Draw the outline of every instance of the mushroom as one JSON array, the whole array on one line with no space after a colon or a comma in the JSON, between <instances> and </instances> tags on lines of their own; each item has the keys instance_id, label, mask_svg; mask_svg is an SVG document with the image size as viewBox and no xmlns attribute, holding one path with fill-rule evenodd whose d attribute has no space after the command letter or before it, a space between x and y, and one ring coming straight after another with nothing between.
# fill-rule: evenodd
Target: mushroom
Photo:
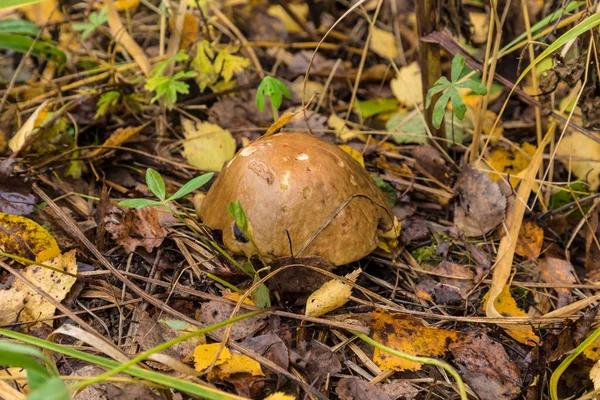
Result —
<instances>
[{"instance_id":1,"label":"mushroom","mask_svg":"<svg viewBox=\"0 0 600 400\"><path fill-rule=\"evenodd\" d=\"M379 237L396 237L397 221L385 196L368 173L355 159L335 145L311 135L300 133L282 133L258 140L242 149L237 154L223 169L203 200L200 215L205 225L214 230L221 230L224 245L234 253L250 256L259 254L268 259L293 256L319 256L327 259L337 266L363 258L377 247ZM254 244L246 238L227 211L227 205L238 200L243 207L251 226L251 233Z\"/></svg>"}]
</instances>

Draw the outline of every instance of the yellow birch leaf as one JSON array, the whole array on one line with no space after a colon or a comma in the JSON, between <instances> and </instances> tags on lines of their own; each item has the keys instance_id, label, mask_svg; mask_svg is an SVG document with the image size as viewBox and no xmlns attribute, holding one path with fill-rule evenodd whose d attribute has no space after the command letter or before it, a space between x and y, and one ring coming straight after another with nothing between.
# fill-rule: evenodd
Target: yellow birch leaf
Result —
<instances>
[{"instance_id":1,"label":"yellow birch leaf","mask_svg":"<svg viewBox=\"0 0 600 400\"><path fill-rule=\"evenodd\" d=\"M183 132L186 139L183 143L183 154L186 158L189 164L199 168L205 171L220 171L224 163L233 157L236 148L236 144L230 132L214 124L207 122L197 122L181 117Z\"/></svg>"},{"instance_id":2,"label":"yellow birch leaf","mask_svg":"<svg viewBox=\"0 0 600 400\"><path fill-rule=\"evenodd\" d=\"M517 177L512 177L526 170L531 162L531 158L536 150L536 146L528 143L523 143L520 149L516 149L512 148L508 150L501 147L495 149L491 152L487 161L496 171L511 175L510 180L511 185L514 189L521 180ZM495 182L503 176L497 173L489 173L490 179Z\"/></svg>"},{"instance_id":3,"label":"yellow birch leaf","mask_svg":"<svg viewBox=\"0 0 600 400\"><path fill-rule=\"evenodd\" d=\"M370 44L369 45L370 49L378 55L386 59L393 59L397 57L399 53L398 48L394 34L390 32L380 29L374 26L372 29L371 36Z\"/></svg>"},{"instance_id":4,"label":"yellow birch leaf","mask_svg":"<svg viewBox=\"0 0 600 400\"><path fill-rule=\"evenodd\" d=\"M592 191L596 191L600 185L600 143L578 132L572 132L571 135L564 137L556 149L556 154L560 157L560 161L574 174L579 178L588 182Z\"/></svg>"},{"instance_id":5,"label":"yellow birch leaf","mask_svg":"<svg viewBox=\"0 0 600 400\"><path fill-rule=\"evenodd\" d=\"M338 147L340 148L347 153L364 167L365 167L364 160L364 159L361 153L353 148L347 145L339 145Z\"/></svg>"},{"instance_id":6,"label":"yellow birch leaf","mask_svg":"<svg viewBox=\"0 0 600 400\"><path fill-rule=\"evenodd\" d=\"M422 84L421 77L421 72L417 62L413 62L407 66L401 68L396 77L391 81L390 86L393 93L399 102L408 107L414 106L423 102Z\"/></svg>"},{"instance_id":7,"label":"yellow birch leaf","mask_svg":"<svg viewBox=\"0 0 600 400\"><path fill-rule=\"evenodd\" d=\"M232 374L243 373L250 374L253 376L264 376L264 374L259 363L246 355L240 354L234 354L223 363L219 365L215 371L216 376L221 379L229 378Z\"/></svg>"},{"instance_id":8,"label":"yellow birch leaf","mask_svg":"<svg viewBox=\"0 0 600 400\"><path fill-rule=\"evenodd\" d=\"M345 142L358 136L360 136L358 132L348 128L344 120L335 114L331 114L331 115L328 119L327 124L330 128L334 129L336 137L340 139Z\"/></svg>"},{"instance_id":9,"label":"yellow birch leaf","mask_svg":"<svg viewBox=\"0 0 600 400\"><path fill-rule=\"evenodd\" d=\"M399 314L391 314L381 309L376 309L371 315L371 328L373 339L380 343L399 351L416 356L438 356L444 354L451 343L460 339L462 334L456 331L425 326L416 318ZM423 364L406 360L375 348L373 360L381 370L390 369L395 371L412 370L419 370Z\"/></svg>"},{"instance_id":10,"label":"yellow birch leaf","mask_svg":"<svg viewBox=\"0 0 600 400\"><path fill-rule=\"evenodd\" d=\"M525 317L529 315L523 310L519 308L515 300L510 293L510 286L506 284L500 294L495 298L494 303L495 310L503 316L510 317ZM505 329L505 332L510 336L521 343L531 346L535 346L539 339L531 329ZM484 309L487 308L487 304L489 299L489 291L484 297Z\"/></svg>"},{"instance_id":11,"label":"yellow birch leaf","mask_svg":"<svg viewBox=\"0 0 600 400\"><path fill-rule=\"evenodd\" d=\"M0 250L4 252L40 262L43 262L59 255L60 250L56 241L47 230L35 222L27 218L22 216L0 213Z\"/></svg>"},{"instance_id":12,"label":"yellow birch leaf","mask_svg":"<svg viewBox=\"0 0 600 400\"><path fill-rule=\"evenodd\" d=\"M195 367L196 371L202 371L209 367L214 360L220 347L220 343L215 343L211 344L205 344L197 346L194 351L194 357ZM230 351L225 347L220 353L218 359L214 365L218 365L222 364L232 357Z\"/></svg>"},{"instance_id":13,"label":"yellow birch leaf","mask_svg":"<svg viewBox=\"0 0 600 400\"><path fill-rule=\"evenodd\" d=\"M283 392L277 392L265 398L264 400L296 400L296 397L291 395L286 394Z\"/></svg>"},{"instance_id":14,"label":"yellow birch leaf","mask_svg":"<svg viewBox=\"0 0 600 400\"><path fill-rule=\"evenodd\" d=\"M334 279L327 282L309 296L306 305L305 315L315 317L321 316L342 306L348 301L351 294L352 288L350 285L337 279ZM348 280L355 282L361 272L360 268L345 276Z\"/></svg>"},{"instance_id":15,"label":"yellow birch leaf","mask_svg":"<svg viewBox=\"0 0 600 400\"><path fill-rule=\"evenodd\" d=\"M46 0L35 4L25 5L20 8L25 14L28 19L33 22L39 27L45 26L48 22L56 22L61 20L64 18L57 0Z\"/></svg>"}]
</instances>

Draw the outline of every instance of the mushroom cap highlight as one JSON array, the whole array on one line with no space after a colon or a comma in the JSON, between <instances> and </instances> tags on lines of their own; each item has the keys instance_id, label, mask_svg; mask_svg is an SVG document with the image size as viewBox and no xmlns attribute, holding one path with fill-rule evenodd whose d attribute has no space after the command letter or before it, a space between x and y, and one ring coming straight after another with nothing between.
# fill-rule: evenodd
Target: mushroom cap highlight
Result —
<instances>
[{"instance_id":1,"label":"mushroom cap highlight","mask_svg":"<svg viewBox=\"0 0 600 400\"><path fill-rule=\"evenodd\" d=\"M336 265L342 265L363 258L377 247L379 234L392 231L394 227L394 216L386 197L368 173L355 159L335 145L311 135L300 133L283 133L257 140L239 151L222 170L203 201L200 214L204 224L214 230L221 230L224 245L234 253L251 256L259 253L268 259L290 256L318 256L326 258ZM239 200L251 226L251 234L256 247L242 235L233 218L227 211L227 204Z\"/></svg>"}]
</instances>

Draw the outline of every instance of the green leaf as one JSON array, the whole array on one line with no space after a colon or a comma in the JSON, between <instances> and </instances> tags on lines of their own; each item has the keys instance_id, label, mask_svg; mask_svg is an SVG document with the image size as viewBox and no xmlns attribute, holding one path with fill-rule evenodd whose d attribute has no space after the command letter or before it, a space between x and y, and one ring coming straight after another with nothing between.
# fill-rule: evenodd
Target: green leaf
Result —
<instances>
[{"instance_id":1,"label":"green leaf","mask_svg":"<svg viewBox=\"0 0 600 400\"><path fill-rule=\"evenodd\" d=\"M278 79L267 75L261 82L257 90L256 97L256 106L260 111L264 111L264 99L265 95L270 97L272 105L277 109L281 106L284 95L288 99L292 98L289 89L285 85L285 84Z\"/></svg>"},{"instance_id":2,"label":"green leaf","mask_svg":"<svg viewBox=\"0 0 600 400\"><path fill-rule=\"evenodd\" d=\"M16 343L4 342L0 342L0 366L25 368L27 370L28 384L34 389L42 385L51 375L44 366L34 359L34 357L43 360L45 360L43 353L36 349L26 345Z\"/></svg>"},{"instance_id":3,"label":"green leaf","mask_svg":"<svg viewBox=\"0 0 600 400\"><path fill-rule=\"evenodd\" d=\"M69 390L63 380L58 377L51 377L44 382L41 386L33 390L32 393L27 396L26 400L70 400L71 398Z\"/></svg>"},{"instance_id":4,"label":"green leaf","mask_svg":"<svg viewBox=\"0 0 600 400\"><path fill-rule=\"evenodd\" d=\"M252 295L252 299L255 304L258 308L267 308L271 306L270 295L269 289L262 283L253 291ZM257 282L259 278L257 274L255 277L255 282Z\"/></svg>"},{"instance_id":5,"label":"green leaf","mask_svg":"<svg viewBox=\"0 0 600 400\"><path fill-rule=\"evenodd\" d=\"M376 115L387 112L395 111L398 107L398 100L394 98L390 98L386 99L382 98L373 99L362 101L356 101L354 107L354 111L359 114L360 114L362 118L369 118Z\"/></svg>"},{"instance_id":6,"label":"green leaf","mask_svg":"<svg viewBox=\"0 0 600 400\"><path fill-rule=\"evenodd\" d=\"M8 19L0 22L0 33L5 34L22 34L27 35L36 36L39 30L39 28L33 23L29 21L18 19Z\"/></svg>"},{"instance_id":7,"label":"green leaf","mask_svg":"<svg viewBox=\"0 0 600 400\"><path fill-rule=\"evenodd\" d=\"M176 193L171 196L168 200L176 200L180 198L185 196L201 187L209 181L213 177L214 173L208 173L197 177L191 180L179 189Z\"/></svg>"},{"instance_id":8,"label":"green leaf","mask_svg":"<svg viewBox=\"0 0 600 400\"><path fill-rule=\"evenodd\" d=\"M425 108L429 108L431 102L432 96L447 89L451 84L448 80L448 84L440 82L443 78L447 80L446 78L442 77L428 90L426 98L426 103Z\"/></svg>"},{"instance_id":9,"label":"green leaf","mask_svg":"<svg viewBox=\"0 0 600 400\"><path fill-rule=\"evenodd\" d=\"M1 4L0 5L0 10L3 9L8 8L25 5L38 3L43 1L45 0L3 0Z\"/></svg>"},{"instance_id":10,"label":"green leaf","mask_svg":"<svg viewBox=\"0 0 600 400\"><path fill-rule=\"evenodd\" d=\"M230 202L227 206L227 210L229 214L233 217L237 225L244 234L249 238L250 237L248 230L249 227L246 215L243 209L239 200L235 202Z\"/></svg>"},{"instance_id":11,"label":"green leaf","mask_svg":"<svg viewBox=\"0 0 600 400\"><path fill-rule=\"evenodd\" d=\"M425 143L427 140L427 131L423 120L419 115L406 112L393 114L387 122L386 127L387 130L394 133L393 138L395 142L399 144L414 143ZM455 120L453 120L451 111L445 111L445 125L446 137L450 143L462 144L464 139L465 132L465 128L473 129L468 120L463 120L459 126Z\"/></svg>"},{"instance_id":12,"label":"green leaf","mask_svg":"<svg viewBox=\"0 0 600 400\"><path fill-rule=\"evenodd\" d=\"M95 116L95 120L101 116L105 115L109 108L117 105L121 96L120 92L116 91L109 91L101 94L97 102L97 111Z\"/></svg>"},{"instance_id":13,"label":"green leaf","mask_svg":"<svg viewBox=\"0 0 600 400\"><path fill-rule=\"evenodd\" d=\"M376 182L377 186L386 194L386 197L388 201L392 207L395 205L396 201L396 191L393 186L384 180L380 177L376 175L371 175L372 179Z\"/></svg>"},{"instance_id":14,"label":"green leaf","mask_svg":"<svg viewBox=\"0 0 600 400\"><path fill-rule=\"evenodd\" d=\"M33 46L32 54L37 57L44 58L50 58L61 64L65 64L66 58L65 53L58 49L56 47L49 43L41 41L35 42L33 38L18 34L0 34L0 49L10 50L22 53L27 53L32 46Z\"/></svg>"},{"instance_id":15,"label":"green leaf","mask_svg":"<svg viewBox=\"0 0 600 400\"><path fill-rule=\"evenodd\" d=\"M453 83L457 82L460 78L461 74L462 74L465 62L465 57L460 54L456 54L452 62L451 71L451 80Z\"/></svg>"},{"instance_id":16,"label":"green leaf","mask_svg":"<svg viewBox=\"0 0 600 400\"><path fill-rule=\"evenodd\" d=\"M486 86L474 80L468 80L466 81L461 83L455 86L458 88L467 88L471 90L473 92L480 95L485 95L487 94L487 90Z\"/></svg>"},{"instance_id":17,"label":"green leaf","mask_svg":"<svg viewBox=\"0 0 600 400\"><path fill-rule=\"evenodd\" d=\"M148 199L128 199L122 201L118 203L118 206L122 207L131 208L142 208L150 206L158 206L163 204L164 203Z\"/></svg>"},{"instance_id":18,"label":"green leaf","mask_svg":"<svg viewBox=\"0 0 600 400\"><path fill-rule=\"evenodd\" d=\"M256 276L256 272L252 263L252 262L249 261L244 264L241 265L241 270L247 274L248 275L254 278Z\"/></svg>"},{"instance_id":19,"label":"green leaf","mask_svg":"<svg viewBox=\"0 0 600 400\"><path fill-rule=\"evenodd\" d=\"M186 322L179 320L175 320L169 319L167 320L161 319L158 321L176 330L183 330L189 328L189 326Z\"/></svg>"},{"instance_id":20,"label":"green leaf","mask_svg":"<svg viewBox=\"0 0 600 400\"><path fill-rule=\"evenodd\" d=\"M446 106L450 97L450 91L448 90L440 96L434 107L432 115L432 122L435 128L439 129L444 118Z\"/></svg>"},{"instance_id":21,"label":"green leaf","mask_svg":"<svg viewBox=\"0 0 600 400\"><path fill-rule=\"evenodd\" d=\"M150 191L162 201L164 201L167 195L165 185L161 175L155 170L149 167L146 172L146 183Z\"/></svg>"},{"instance_id":22,"label":"green leaf","mask_svg":"<svg viewBox=\"0 0 600 400\"><path fill-rule=\"evenodd\" d=\"M465 114L467 110L467 108L459 94L457 90L453 87L448 91L450 94L452 106L452 110L454 114L459 120L463 120Z\"/></svg>"}]
</instances>

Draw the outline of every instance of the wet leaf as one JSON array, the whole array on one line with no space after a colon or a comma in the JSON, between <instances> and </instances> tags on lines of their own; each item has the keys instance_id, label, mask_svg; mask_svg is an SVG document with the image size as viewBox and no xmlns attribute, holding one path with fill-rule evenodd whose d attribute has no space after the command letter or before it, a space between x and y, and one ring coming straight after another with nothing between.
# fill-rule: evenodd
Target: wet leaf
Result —
<instances>
[{"instance_id":1,"label":"wet leaf","mask_svg":"<svg viewBox=\"0 0 600 400\"><path fill-rule=\"evenodd\" d=\"M206 171L220 171L226 161L232 158L235 152L236 146L235 141L229 131L209 122L197 122L183 117L181 118L184 135L186 139L183 144L184 149L183 154L186 158L189 164Z\"/></svg>"},{"instance_id":2,"label":"wet leaf","mask_svg":"<svg viewBox=\"0 0 600 400\"><path fill-rule=\"evenodd\" d=\"M571 135L564 137L557 147L556 152L557 156L561 157L560 160L570 171L580 179L588 182L592 191L597 190L600 186L600 143L577 132L572 132Z\"/></svg>"},{"instance_id":3,"label":"wet leaf","mask_svg":"<svg viewBox=\"0 0 600 400\"><path fill-rule=\"evenodd\" d=\"M311 294L307 301L305 315L308 316L318 317L336 309L342 306L348 301L352 291L352 287L348 284L336 279L334 279L327 282L316 291ZM361 272L360 268L345 276L348 280L355 282Z\"/></svg>"},{"instance_id":4,"label":"wet leaf","mask_svg":"<svg viewBox=\"0 0 600 400\"><path fill-rule=\"evenodd\" d=\"M376 341L394 349L415 356L441 356L447 351L450 344L457 341L461 336L460 332L446 329L426 327L418 320L412 317L389 313L381 309L372 312L371 321L372 338ZM382 369L391 369L396 371L411 370L419 370L422 365L381 351L376 348L372 360Z\"/></svg>"},{"instance_id":5,"label":"wet leaf","mask_svg":"<svg viewBox=\"0 0 600 400\"><path fill-rule=\"evenodd\" d=\"M390 82L391 89L398 101L402 104L408 107L412 107L423 102L422 84L421 77L421 72L417 62L413 62L407 66L400 68L399 72L396 77Z\"/></svg>"},{"instance_id":6,"label":"wet leaf","mask_svg":"<svg viewBox=\"0 0 600 400\"><path fill-rule=\"evenodd\" d=\"M59 255L60 250L56 241L47 230L35 222L22 216L0 213L0 250L10 254L42 262Z\"/></svg>"}]
</instances>

